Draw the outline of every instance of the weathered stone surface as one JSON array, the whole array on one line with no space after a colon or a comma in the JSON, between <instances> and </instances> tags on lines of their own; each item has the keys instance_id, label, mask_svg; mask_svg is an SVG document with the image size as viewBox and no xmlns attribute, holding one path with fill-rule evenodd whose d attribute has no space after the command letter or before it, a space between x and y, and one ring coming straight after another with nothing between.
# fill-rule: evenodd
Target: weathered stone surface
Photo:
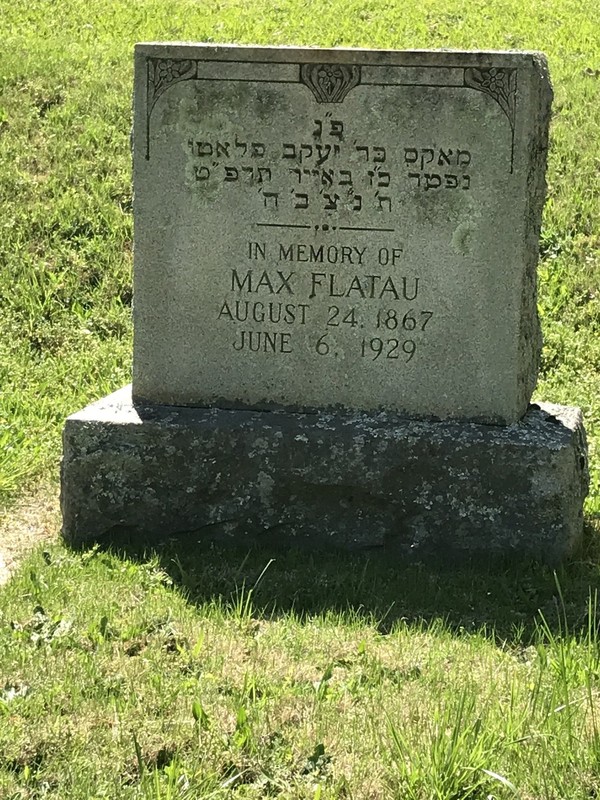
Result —
<instances>
[{"instance_id":1,"label":"weathered stone surface","mask_svg":"<svg viewBox=\"0 0 600 800\"><path fill-rule=\"evenodd\" d=\"M134 158L135 217L134 398L151 403L252 408L393 410L415 416L511 423L524 414L535 384L540 344L535 281L551 94L545 58L540 53L325 50L178 44L143 44L136 47Z\"/></svg>"},{"instance_id":2,"label":"weathered stone surface","mask_svg":"<svg viewBox=\"0 0 600 800\"><path fill-rule=\"evenodd\" d=\"M416 416L510 423L524 415L535 384L540 343L535 282L551 94L545 58L540 53L325 50L144 43L136 47L134 153L135 270L133 395L141 401L179 405L259 408L392 410Z\"/></svg>"},{"instance_id":3,"label":"weathered stone surface","mask_svg":"<svg viewBox=\"0 0 600 800\"><path fill-rule=\"evenodd\" d=\"M65 425L62 476L62 504L65 539L79 543L123 530L136 532L142 538L188 531L197 541L212 538L241 542L260 541L286 546L385 547L402 558L502 556L533 557L554 563L571 551L582 533L582 504L588 485L585 438L579 409L547 404L530 408L522 422L504 428L471 423L410 421L388 413L344 415L164 407L133 407L128 387L71 416Z\"/></svg>"}]
</instances>

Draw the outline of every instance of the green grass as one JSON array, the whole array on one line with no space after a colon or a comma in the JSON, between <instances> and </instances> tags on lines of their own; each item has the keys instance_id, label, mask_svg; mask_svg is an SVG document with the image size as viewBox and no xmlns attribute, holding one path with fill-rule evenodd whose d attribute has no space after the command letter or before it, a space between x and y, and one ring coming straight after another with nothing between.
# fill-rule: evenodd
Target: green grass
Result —
<instances>
[{"instance_id":1,"label":"green grass","mask_svg":"<svg viewBox=\"0 0 600 800\"><path fill-rule=\"evenodd\" d=\"M540 566L437 572L419 567L395 568L376 559L282 556L196 549L172 542L153 557L137 553L71 552L59 545L33 554L0 593L0 798L43 798L349 798L581 800L600 795L600 653L597 629L597 593L600 583L597 518L600 514L600 28L593 0L549 0L532 3L472 0L273 2L154 0L150 2L31 2L0 0L0 326L0 495L6 504L40 480L56 482L62 422L67 414L129 381L131 352L131 203L129 143L133 43L144 40L189 40L378 47L532 48L547 52L555 89L539 293L545 344L537 398L582 406L591 446L592 492L587 502L589 547L557 575Z\"/></svg>"},{"instance_id":2,"label":"green grass","mask_svg":"<svg viewBox=\"0 0 600 800\"><path fill-rule=\"evenodd\" d=\"M271 563L264 554L202 549L173 541L152 558L136 552L113 554L96 550L77 555L58 545L32 555L1 593L0 613L0 795L4 798L264 798L391 798L454 800L502 798L586 800L600 792L600 654L597 625L598 557L553 572L532 566L478 573L392 568L380 558L281 556Z\"/></svg>"}]
</instances>

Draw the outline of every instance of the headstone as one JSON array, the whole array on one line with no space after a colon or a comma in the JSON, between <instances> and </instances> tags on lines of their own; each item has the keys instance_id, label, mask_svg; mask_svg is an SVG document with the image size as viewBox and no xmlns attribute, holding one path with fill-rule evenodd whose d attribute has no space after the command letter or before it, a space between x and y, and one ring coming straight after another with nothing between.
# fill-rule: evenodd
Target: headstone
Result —
<instances>
[{"instance_id":1,"label":"headstone","mask_svg":"<svg viewBox=\"0 0 600 800\"><path fill-rule=\"evenodd\" d=\"M136 47L134 146L135 236L133 385L71 416L65 425L62 476L63 535L75 544L126 529L139 537L184 532L205 539L318 546L384 547L402 557L530 556L555 562L572 551L581 537L588 480L585 434L579 409L550 405L528 406L537 376L540 338L536 307L536 275L551 95L545 58L539 53L406 52L237 47L181 44L143 44Z\"/></svg>"},{"instance_id":2,"label":"headstone","mask_svg":"<svg viewBox=\"0 0 600 800\"><path fill-rule=\"evenodd\" d=\"M148 403L253 408L392 410L417 416L511 423L523 416L535 385L541 340L536 310L535 282L551 94L545 58L538 53L386 52L145 44L136 47L134 171L135 211L134 399Z\"/></svg>"}]
</instances>

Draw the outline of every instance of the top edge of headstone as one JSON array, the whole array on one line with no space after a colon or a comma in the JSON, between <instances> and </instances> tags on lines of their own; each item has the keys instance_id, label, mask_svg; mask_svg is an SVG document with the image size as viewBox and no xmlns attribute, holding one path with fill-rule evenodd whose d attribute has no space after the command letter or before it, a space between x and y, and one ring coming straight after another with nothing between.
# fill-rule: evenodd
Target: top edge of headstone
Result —
<instances>
[{"instance_id":1,"label":"top edge of headstone","mask_svg":"<svg viewBox=\"0 0 600 800\"><path fill-rule=\"evenodd\" d=\"M520 61L531 59L547 61L545 52L534 50L471 50L449 49L406 49L342 48L325 48L314 46L282 45L263 45L182 41L150 41L135 43L135 52L141 54L158 49L196 49L206 52L212 52L215 56L225 60L241 51L249 61L258 58L276 61L283 54L290 59L302 56L310 60L321 60L324 54L333 59L337 56L346 62L354 60L362 62L366 59L393 64L400 58L405 64L407 58L417 62L426 57L434 57L451 64L454 59L460 59L461 66L466 60L484 66L487 61L497 63L499 59L505 59L510 62L516 59Z\"/></svg>"}]
</instances>

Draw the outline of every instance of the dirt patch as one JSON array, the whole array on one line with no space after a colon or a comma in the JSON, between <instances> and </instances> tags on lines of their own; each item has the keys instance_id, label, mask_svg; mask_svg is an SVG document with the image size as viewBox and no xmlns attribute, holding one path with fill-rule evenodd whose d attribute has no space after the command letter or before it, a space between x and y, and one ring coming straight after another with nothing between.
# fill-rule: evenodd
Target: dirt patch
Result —
<instances>
[{"instance_id":1,"label":"dirt patch","mask_svg":"<svg viewBox=\"0 0 600 800\"><path fill-rule=\"evenodd\" d=\"M60 527L60 516L58 490L57 486L44 486L25 494L13 505L0 511L0 585L7 581L22 557L40 542L58 538Z\"/></svg>"}]
</instances>

